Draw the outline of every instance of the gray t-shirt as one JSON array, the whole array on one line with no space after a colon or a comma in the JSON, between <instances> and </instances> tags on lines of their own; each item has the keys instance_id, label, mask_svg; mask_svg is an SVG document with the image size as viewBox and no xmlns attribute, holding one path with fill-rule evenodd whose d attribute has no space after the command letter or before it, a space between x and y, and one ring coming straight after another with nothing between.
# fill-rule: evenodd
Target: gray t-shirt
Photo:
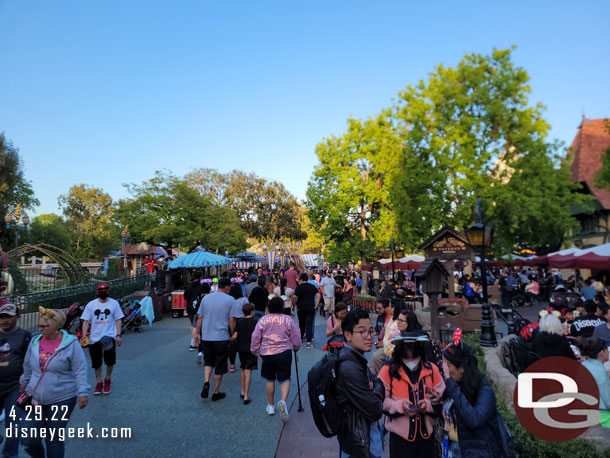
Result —
<instances>
[{"instance_id":1,"label":"gray t-shirt","mask_svg":"<svg viewBox=\"0 0 610 458\"><path fill-rule=\"evenodd\" d=\"M233 306L235 301L232 297L225 293L221 292L216 292L206 295L202 301L198 311L198 315L203 315L202 330L202 340L207 341L224 341L229 340L229 317L237 317Z\"/></svg>"},{"instance_id":2,"label":"gray t-shirt","mask_svg":"<svg viewBox=\"0 0 610 458\"><path fill-rule=\"evenodd\" d=\"M19 379L23 371L24 358L32 336L30 331L18 327L15 331L8 333L0 332L0 393L5 393L11 390L19 388Z\"/></svg>"},{"instance_id":3,"label":"gray t-shirt","mask_svg":"<svg viewBox=\"0 0 610 458\"><path fill-rule=\"evenodd\" d=\"M600 338L604 340L605 340L607 345L610 346L610 330L608 327L607 323L603 323L598 326L594 329L592 337L596 338Z\"/></svg>"},{"instance_id":4,"label":"gray t-shirt","mask_svg":"<svg viewBox=\"0 0 610 458\"><path fill-rule=\"evenodd\" d=\"M335 278L325 276L321 279L320 283L320 287L321 286L324 293L324 297L334 298L335 296L335 287L336 283L334 279Z\"/></svg>"}]
</instances>

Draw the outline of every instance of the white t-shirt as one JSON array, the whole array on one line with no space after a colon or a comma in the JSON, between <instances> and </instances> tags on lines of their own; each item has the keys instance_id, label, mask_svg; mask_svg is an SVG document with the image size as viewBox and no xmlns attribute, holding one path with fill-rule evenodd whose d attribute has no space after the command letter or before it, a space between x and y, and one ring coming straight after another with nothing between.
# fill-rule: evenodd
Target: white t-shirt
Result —
<instances>
[{"instance_id":1,"label":"white t-shirt","mask_svg":"<svg viewBox=\"0 0 610 458\"><path fill-rule=\"evenodd\" d=\"M292 288L286 287L285 290L284 295L286 298L286 300L284 300L284 307L285 309L290 308L292 307L291 300L292 295L294 294L294 290ZM275 295L279 297L281 297L281 287L277 286L274 290Z\"/></svg>"},{"instance_id":2,"label":"white t-shirt","mask_svg":"<svg viewBox=\"0 0 610 458\"><path fill-rule=\"evenodd\" d=\"M116 324L115 321L124 317L123 313L118 302L112 298L108 298L105 304L96 299L88 303L83 312L81 319L89 321L91 324L89 340L91 344L98 342L105 336L115 339L117 334Z\"/></svg>"}]
</instances>

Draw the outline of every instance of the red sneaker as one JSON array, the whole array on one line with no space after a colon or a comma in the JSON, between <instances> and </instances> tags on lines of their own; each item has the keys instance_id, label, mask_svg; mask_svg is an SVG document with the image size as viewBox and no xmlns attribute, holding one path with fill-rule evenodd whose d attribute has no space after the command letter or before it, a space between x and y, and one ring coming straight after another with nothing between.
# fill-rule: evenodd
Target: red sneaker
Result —
<instances>
[{"instance_id":1,"label":"red sneaker","mask_svg":"<svg viewBox=\"0 0 610 458\"><path fill-rule=\"evenodd\" d=\"M111 390L111 380L109 379L105 379L103 385L103 394L110 394Z\"/></svg>"},{"instance_id":2,"label":"red sneaker","mask_svg":"<svg viewBox=\"0 0 610 458\"><path fill-rule=\"evenodd\" d=\"M96 385L94 392L94 395L98 395L102 394L103 385L102 382L98 382Z\"/></svg>"}]
</instances>

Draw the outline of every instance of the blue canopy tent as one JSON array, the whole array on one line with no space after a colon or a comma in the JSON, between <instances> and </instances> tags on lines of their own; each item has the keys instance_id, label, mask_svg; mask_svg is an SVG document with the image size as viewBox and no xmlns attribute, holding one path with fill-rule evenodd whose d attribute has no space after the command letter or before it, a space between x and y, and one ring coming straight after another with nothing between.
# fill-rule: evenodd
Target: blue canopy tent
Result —
<instances>
[{"instance_id":1,"label":"blue canopy tent","mask_svg":"<svg viewBox=\"0 0 610 458\"><path fill-rule=\"evenodd\" d=\"M227 265L231 265L232 260L229 258L204 251L197 251L170 261L168 265L169 269L188 268L196 268Z\"/></svg>"}]
</instances>

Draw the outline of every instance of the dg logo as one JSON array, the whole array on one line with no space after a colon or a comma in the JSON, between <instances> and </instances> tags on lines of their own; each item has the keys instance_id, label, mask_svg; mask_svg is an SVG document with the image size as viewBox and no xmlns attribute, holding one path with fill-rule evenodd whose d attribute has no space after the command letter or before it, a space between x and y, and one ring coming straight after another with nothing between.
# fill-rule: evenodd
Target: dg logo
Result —
<instances>
[{"instance_id":1,"label":"dg logo","mask_svg":"<svg viewBox=\"0 0 610 458\"><path fill-rule=\"evenodd\" d=\"M589 428L600 423L598 386L592 375L581 363L567 357L548 357L535 362L519 375L513 398L516 413L522 425L534 436L545 441L562 442L577 438Z\"/></svg>"}]
</instances>

